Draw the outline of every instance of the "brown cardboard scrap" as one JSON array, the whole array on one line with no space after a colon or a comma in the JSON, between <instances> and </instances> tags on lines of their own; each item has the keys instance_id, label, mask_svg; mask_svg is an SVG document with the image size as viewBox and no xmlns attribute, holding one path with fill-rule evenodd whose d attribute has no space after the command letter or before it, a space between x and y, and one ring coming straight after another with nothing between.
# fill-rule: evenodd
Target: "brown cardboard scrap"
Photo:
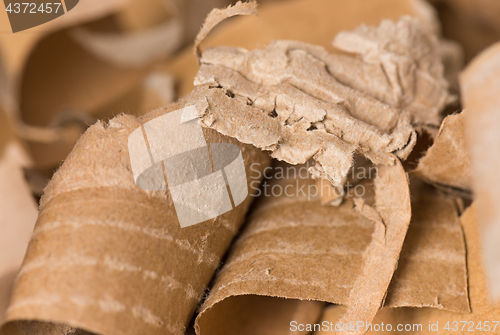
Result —
<instances>
[{"instance_id":1,"label":"brown cardboard scrap","mask_svg":"<svg viewBox=\"0 0 500 335\"><path fill-rule=\"evenodd\" d=\"M456 198L443 193L413 177L410 187L410 192L412 199L412 213L411 222L400 254L399 263L390 285L384 306L389 307L432 307L461 313L470 312L468 292L466 253L463 230L460 224L459 211L456 204Z\"/></svg>"},{"instance_id":2,"label":"brown cardboard scrap","mask_svg":"<svg viewBox=\"0 0 500 335\"><path fill-rule=\"evenodd\" d=\"M483 227L483 244L485 269L490 282L492 299L500 299L500 245L498 241L500 237L500 209L498 205L500 201L500 177L498 170L500 163L500 156L498 152L500 145L500 134L498 130L500 126L500 115L498 111L500 103L500 44L496 43L474 59L461 75L460 80L463 103L466 110L465 121L468 147L471 155L473 179L473 191L477 200L478 218Z\"/></svg>"},{"instance_id":3,"label":"brown cardboard scrap","mask_svg":"<svg viewBox=\"0 0 500 335\"><path fill-rule=\"evenodd\" d=\"M465 120L466 110L464 112L447 116L442 123L433 145L427 151L424 157L421 158L416 169L412 173L422 178L431 183L443 186L449 186L467 191L471 190L472 184L472 177L471 164L465 136Z\"/></svg>"},{"instance_id":4,"label":"brown cardboard scrap","mask_svg":"<svg viewBox=\"0 0 500 335\"><path fill-rule=\"evenodd\" d=\"M499 334L499 324L493 332L495 325L494 321L500 320L500 304L490 302L488 283L482 259L481 225L477 219L477 207L475 203L465 211L460 218L467 245L467 252L468 282L471 308L472 312L467 314L429 308L391 308L385 307L380 310L372 324L392 324L392 331L371 331L366 334L394 334L397 324L409 325L413 329L403 332L407 334L421 334L425 333L441 335L448 334L475 334L486 333ZM345 307L341 306L331 306L326 309L321 322L324 321L336 323ZM320 335L332 334L327 331L314 332L314 335ZM420 330L412 325L421 325ZM429 325L434 325L435 329L429 329Z\"/></svg>"},{"instance_id":5,"label":"brown cardboard scrap","mask_svg":"<svg viewBox=\"0 0 500 335\"><path fill-rule=\"evenodd\" d=\"M182 334L231 240L241 224L252 197L248 197L243 204L215 219L186 228L180 228L169 191L145 191L136 186L132 174L127 144L129 134L143 123L166 113L183 107L187 102L180 102L157 110L139 119L124 115L114 118L106 125L100 122L89 128L46 189L40 208L40 214L22 267L15 286L3 331L7 334L24 334L31 319L43 321L41 326L51 328L60 323L101 334ZM240 144L249 180L257 180L269 162L268 156L253 147ZM208 143L228 142L239 145L236 140L224 137L212 130L205 130L205 136ZM250 169L252 162L258 165Z\"/></svg>"},{"instance_id":6,"label":"brown cardboard scrap","mask_svg":"<svg viewBox=\"0 0 500 335\"><path fill-rule=\"evenodd\" d=\"M362 264L363 252L370 243L373 225L369 220L352 210L352 203L348 201L337 207L321 206L319 194L313 191L316 185L313 180L307 177L307 166L293 166L286 164L280 164L274 173L266 173L278 177L271 179L268 187L262 188L258 203L248 218L245 228L232 247L222 268L217 274L214 284L196 319L196 326L200 334L224 334L225 326L219 323L214 325L210 320L219 319L232 320L236 317L237 309L227 307L236 305L235 299L241 304L253 296L263 296L303 300L312 300L344 303ZM247 325L258 321L250 317L261 308L261 304L254 304L243 324L232 323L233 331L228 334L244 331ZM269 315L259 320L272 320L275 316ZM277 176L280 170L282 177Z\"/></svg>"},{"instance_id":7,"label":"brown cardboard scrap","mask_svg":"<svg viewBox=\"0 0 500 335\"><path fill-rule=\"evenodd\" d=\"M21 265L26 250L27 244L38 214L37 206L24 179L22 168L29 165L29 158L19 143L11 141L6 144L5 148L2 152L0 160L0 194L0 323L4 320L5 314L8 304L15 276ZM4 123L1 127L3 132Z\"/></svg>"},{"instance_id":8,"label":"brown cardboard scrap","mask_svg":"<svg viewBox=\"0 0 500 335\"><path fill-rule=\"evenodd\" d=\"M376 164L393 164L392 152L404 160L415 146L416 135L411 126L412 122L434 125L439 124L441 112L445 105L453 100L449 93L436 37L430 28L424 27L417 19L405 17L396 24L386 20L377 28L362 27L352 33L343 32L337 35L334 44L346 51L363 54L363 59L327 53L325 48L295 41L274 41L267 48L248 51L241 48L221 47L208 49L200 56L199 43L216 24L228 16L252 12L232 9L225 13L218 11L201 32L194 48L201 64L195 83L221 93L205 92L207 96L216 94L225 99L222 95L239 100L246 100L247 105L254 107L253 112L234 113L229 116L212 114L209 108L200 115L205 125L222 133L271 152L272 157L294 164L303 164L312 157L317 164L311 170L314 178L327 178L335 187L341 184L351 166L354 152L362 153ZM386 85L379 85L379 78Z\"/></svg>"},{"instance_id":9,"label":"brown cardboard scrap","mask_svg":"<svg viewBox=\"0 0 500 335\"><path fill-rule=\"evenodd\" d=\"M358 302L362 301L367 291L375 290L369 281L362 281L363 268L367 263L363 260L370 257L370 244L379 242L374 235L376 225L382 228L382 244L385 240L382 221L389 222L384 205L369 206L373 201L370 197L371 191L367 189L366 204L362 204L359 199L353 198L359 210L355 211L350 197L339 207L323 206L315 183L310 179L304 179L307 174L307 166L292 166L280 163L270 175L275 176L266 187L261 188L261 195L243 231L234 244L196 320L199 334L225 334L228 327L232 327L234 333L242 331L258 319L251 316L263 306L259 304L244 307L246 300L253 296L265 296L282 298L324 301L340 304L349 304L357 283L360 291ZM399 265L389 286L386 306L426 306L462 312L469 311L467 292L467 275L464 240L453 198L443 194L415 179L411 184L414 198L412 223L399 260ZM389 267L385 282L386 286L377 290L383 299L400 253L395 250L393 255L380 260ZM229 320L239 320L226 324L213 322L220 319ZM240 308L250 315L238 319ZM380 274L369 274L367 278L380 279ZM259 320L264 322L273 316L261 316ZM383 304L381 300L375 305L374 312ZM402 181L407 182L404 173L400 170ZM392 232L387 228L387 242ZM389 257L394 257L392 264Z\"/></svg>"},{"instance_id":10,"label":"brown cardboard scrap","mask_svg":"<svg viewBox=\"0 0 500 335\"><path fill-rule=\"evenodd\" d=\"M230 46L241 47L250 50L267 45L274 40L297 40L324 47L330 52L336 51L331 45L332 38L340 31L354 29L361 24L376 26L384 19L398 20L402 15L411 15L421 18L426 24L439 25L433 16L428 14L434 10L427 2L418 0L377 0L373 1L363 0L344 1L340 0L300 0L296 1L284 1L268 2L259 4L259 17L250 16L240 17L224 23L225 28L214 31L208 36L204 44L212 46ZM189 94L193 88L192 78L197 74L197 59L190 50L186 50L165 66L164 70L174 75L178 82L179 96L183 97ZM324 13L342 13L333 19ZM196 0L204 3L199 6L206 6L206 0Z\"/></svg>"},{"instance_id":11,"label":"brown cardboard scrap","mask_svg":"<svg viewBox=\"0 0 500 335\"><path fill-rule=\"evenodd\" d=\"M385 20L376 29L363 25L355 30L340 32L333 41L333 45L343 51L356 54L357 58L341 55L336 56L328 64L328 69L336 79L344 84L361 91L392 106L411 112L415 117L416 122L439 126L441 119L440 113L447 104L456 99L448 93L448 81L443 77L444 69L437 35L432 31L430 26L421 24L417 18L406 17L396 22Z\"/></svg>"},{"instance_id":12,"label":"brown cardboard scrap","mask_svg":"<svg viewBox=\"0 0 500 335\"><path fill-rule=\"evenodd\" d=\"M374 181L375 185L375 205L367 217L374 222L374 229L372 235L372 239L363 256L363 264L361 272L355 281L348 297L346 311L340 319L341 324L360 321L365 322L371 322L384 302L390 282L396 269L401 250L411 218L410 196L407 176L398 160L394 166L378 166L377 175ZM348 331L352 334L364 334L364 331ZM363 208L360 213L364 213ZM373 215L375 211L377 216Z\"/></svg>"},{"instance_id":13,"label":"brown cardboard scrap","mask_svg":"<svg viewBox=\"0 0 500 335\"><path fill-rule=\"evenodd\" d=\"M229 136L236 137L244 143L251 143L262 149L272 151L272 157L294 164L302 164L313 157L317 164L311 170L314 177L328 178L334 185L339 185L351 166L353 152L360 152L377 164L394 164L391 152L402 158L406 158L415 144L416 136L411 126L412 118L408 112L399 110L338 82L327 70L330 55L324 48L294 41L276 41L266 48L249 51L233 48L214 48L206 50L201 59L201 67L196 79L196 84L207 84L205 96L217 95L226 100L225 95L231 98L246 100L253 112L232 113L230 118L212 113L209 108L200 115L205 125ZM260 126L241 127L246 122Z\"/></svg>"}]
</instances>

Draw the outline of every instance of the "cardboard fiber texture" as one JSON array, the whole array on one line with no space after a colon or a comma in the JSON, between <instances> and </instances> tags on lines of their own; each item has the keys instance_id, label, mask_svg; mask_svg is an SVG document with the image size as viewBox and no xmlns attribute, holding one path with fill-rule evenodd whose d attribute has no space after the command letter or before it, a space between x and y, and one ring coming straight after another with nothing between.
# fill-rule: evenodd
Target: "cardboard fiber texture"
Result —
<instances>
[{"instance_id":1,"label":"cardboard fiber texture","mask_svg":"<svg viewBox=\"0 0 500 335\"><path fill-rule=\"evenodd\" d=\"M416 169L412 173L439 187L446 186L456 188L466 192L471 190L472 186L472 176L471 163L466 141L465 128L466 110L460 113L447 116L443 121L433 144L419 161Z\"/></svg>"},{"instance_id":2,"label":"cardboard fiber texture","mask_svg":"<svg viewBox=\"0 0 500 335\"><path fill-rule=\"evenodd\" d=\"M208 48L200 57L200 68L195 81L195 85L208 84L206 96L223 101L232 98L239 101L246 101L247 110L227 116L212 112L209 108L199 114L204 126L212 128L223 134L272 152L271 157L293 164L303 164L312 157L316 164L310 169L314 178L327 178L335 187L342 183L351 167L354 153L361 153L376 164L394 164L393 154L402 159L406 159L416 142L416 135L411 123L439 124L439 114L444 106L452 100L447 91L448 84L444 77L443 66L437 50L437 37L416 19L405 16L396 24L385 20L378 28L361 27L353 33L344 32L337 35L334 43L347 51L361 53L367 66L364 70L364 78L372 78L373 66L386 69L380 75L387 84L378 92L366 88L370 86L380 87L377 80L360 82L356 80L351 88L341 82L352 82L345 73L360 66L356 63L329 53L321 47L293 41L275 41L266 48L249 51L241 48L227 47ZM209 29L222 20L220 12L212 12L207 18L205 25ZM234 15L235 9L227 9L227 15ZM207 32L203 28L199 36L206 36ZM194 47L199 56L198 40ZM382 101L373 98L370 94L378 96ZM419 49L420 53L412 52L413 48ZM340 73L340 79L335 77L335 73ZM331 67L342 68L334 71ZM413 58L408 55L418 55Z\"/></svg>"},{"instance_id":3,"label":"cardboard fiber texture","mask_svg":"<svg viewBox=\"0 0 500 335\"><path fill-rule=\"evenodd\" d=\"M396 21L403 15L413 15L432 26L436 26L436 18L433 10L425 1L404 0L400 1L388 0L378 0L374 1L366 0L345 1L339 0L314 0L306 1L284 1L264 3L259 5L258 17L250 16L235 18L223 23L221 27L214 30L204 41L201 45L202 49L206 46L229 46L240 47L250 50L263 47L275 40L287 40L291 39L325 47L330 53L335 51L332 42L333 37L342 30L353 30L361 24L372 26L379 25L382 20L387 19ZM173 74L178 81L179 93L181 97L188 95L193 90L193 83L192 78L196 76L198 60L191 50L187 49L176 58L164 66L164 70ZM343 15L336 15L334 20L330 13L340 13Z\"/></svg>"},{"instance_id":4,"label":"cardboard fiber texture","mask_svg":"<svg viewBox=\"0 0 500 335\"><path fill-rule=\"evenodd\" d=\"M338 304L349 304L353 289L363 290L363 285L369 290L383 295L387 292L385 305L395 307L409 306L438 308L464 313L469 311L464 239L453 197L445 195L416 179L412 183L412 220L400 257L397 251L393 257L400 262L389 287L376 290L368 278L377 279L381 276L368 274L366 279L362 274L363 269L370 261L369 243L376 242L375 227L381 224L367 218L371 207L372 217L380 219L380 214L374 208L363 203L365 216L353 208L353 198L349 197L338 207L322 206L319 194L314 194L311 190L315 184L311 179L303 179L308 166L279 165L271 175L276 176L262 192L257 204L249 216L245 228L231 248L227 259L217 276L214 285L202 307L196 321L199 334L211 334L252 333L252 324L265 323L287 319L258 313L270 302L260 296L294 299L325 301ZM389 268L387 275L392 275L390 256L381 259ZM373 203L373 199L367 196L366 203ZM261 330L263 334L274 333ZM293 321L301 321L288 318L288 322Z\"/></svg>"},{"instance_id":5,"label":"cardboard fiber texture","mask_svg":"<svg viewBox=\"0 0 500 335\"><path fill-rule=\"evenodd\" d=\"M329 102L341 102L347 113L342 110L330 117L340 125L341 130L330 138L355 139L368 132L363 126L352 121L351 115L365 121L370 121L386 131L391 129L391 121L387 113L367 114L366 110L377 111L374 106L378 101L343 86L328 78L330 74L318 60L323 60L329 55L324 49L291 41L279 41L263 50L246 51L240 48L219 48L208 49L202 54L200 71L196 79L195 97L199 94L207 98L207 108L198 111L204 125L242 141L273 152L272 156L295 164L304 163L316 154L323 155L327 148L332 149L332 142L324 148L315 144L314 137L318 136L317 143L325 143L326 139L321 137L329 132L325 124L318 123L325 118L325 107L317 108L312 100L316 99ZM371 321L384 299L396 265L410 219L409 192L405 174L397 158L388 154L385 160L374 154L366 154L370 147L368 143L349 149L345 143L338 144L333 146L338 156L331 155L332 166L328 166L329 175L317 171L327 159L315 156L316 165L308 170L315 176L327 177L335 185L340 184L352 164L352 153L357 149L378 164L396 164L390 167L379 166L380 174L376 182L379 195L376 202L380 213L359 201L362 213L377 223L361 273L349 295L347 311L342 320L349 321L363 320ZM228 106L246 101L246 110L237 110L229 116L211 110L211 106ZM197 329L202 333L203 311L224 298L217 297L205 302L197 321ZM416 20L402 19L401 27L415 33L419 24ZM443 106L448 99L447 84L442 77L443 88ZM207 21L220 22L221 12L215 12L213 17L209 14ZM249 280L244 274L241 279L233 281L236 285ZM410 114L406 114L406 123L411 133ZM439 67L441 60L436 54L431 56ZM412 144L406 152L400 153L404 159L411 150ZM227 10L227 15L233 15L238 9ZM342 101L343 96L349 96L349 92L354 98ZM348 154L346 159L339 158L339 153ZM292 107L279 109L280 97L282 105ZM312 99L300 95L305 92L314 98ZM385 223L390 237L385 238ZM392 138L390 143L397 146L397 141ZM403 136L403 143L412 142ZM443 76L442 67L437 73ZM205 23L206 28L215 25ZM316 71L305 72L312 67ZM461 306L468 308L467 301ZM383 111L392 111L390 106ZM195 46L198 55L198 42ZM220 285L226 288L227 282ZM343 120L346 129L342 129ZM384 170L399 169L390 172Z\"/></svg>"},{"instance_id":6,"label":"cardboard fiber texture","mask_svg":"<svg viewBox=\"0 0 500 335\"><path fill-rule=\"evenodd\" d=\"M467 245L468 284L470 299L471 313L459 313L431 308L382 308L372 324L390 323L393 327L393 331L371 331L366 334L395 334L394 330L397 324L421 324L423 328L405 331L404 334L420 334L425 333L440 334L478 334L486 332L486 324L489 328L489 333L498 334L498 327L493 331L495 324L491 321L498 321L500 317L500 304L492 302L489 293L488 283L482 258L482 243L481 232L483 224L477 221L477 207L474 202L462 215L460 219ZM344 306L331 306L326 309L321 321L337 322L338 316L343 310ZM325 331L314 332L314 335L326 335L332 333ZM437 323L439 328L429 331L429 324L435 325ZM445 329L447 324L450 329Z\"/></svg>"},{"instance_id":7,"label":"cardboard fiber texture","mask_svg":"<svg viewBox=\"0 0 500 335\"><path fill-rule=\"evenodd\" d=\"M184 101L157 110L140 119L124 115L115 118L107 125L100 122L89 128L48 186L40 206L40 214L24 262L17 279L3 330L6 335L31 333L33 328L30 320L45 321L40 327L51 328L51 322L64 324L101 334L183 334L190 319L225 251L241 224L252 197L248 197L242 205L219 217L191 227L180 228L169 192L159 191L145 191L135 186L127 147L128 135L143 123L184 106ZM248 168L255 162L260 170L270 164L267 155L250 146L240 145L249 179L257 174ZM209 130L204 132L208 143L239 143Z\"/></svg>"},{"instance_id":8,"label":"cardboard fiber texture","mask_svg":"<svg viewBox=\"0 0 500 335\"><path fill-rule=\"evenodd\" d=\"M498 153L500 146L500 135L498 131L500 124L500 115L499 111L500 101L500 44L496 43L476 57L460 76L460 80L463 104L467 112L465 116L466 124L467 143L470 150L472 164L473 184L473 189L477 204L477 215L482 227L485 270L490 282L492 299L500 300L500 246L498 242L500 235L500 208L498 204L500 200L500 176L497 171L500 164L500 157Z\"/></svg>"}]
</instances>

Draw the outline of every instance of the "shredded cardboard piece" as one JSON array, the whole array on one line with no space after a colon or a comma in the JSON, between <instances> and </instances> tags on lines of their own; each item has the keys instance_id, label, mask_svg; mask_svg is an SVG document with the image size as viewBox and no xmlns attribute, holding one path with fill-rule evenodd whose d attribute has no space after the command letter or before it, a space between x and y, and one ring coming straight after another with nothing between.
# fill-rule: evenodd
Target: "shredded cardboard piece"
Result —
<instances>
[{"instance_id":1,"label":"shredded cardboard piece","mask_svg":"<svg viewBox=\"0 0 500 335\"><path fill-rule=\"evenodd\" d=\"M498 79L500 74L500 45L498 42L482 53L465 69L460 78L462 96L464 106L467 112L465 116L466 124L467 142L471 155L473 178L473 189L478 208L478 218L483 226L484 260L491 287L492 299L500 300L500 246L498 242L500 237L500 209L498 205L500 201L500 177L498 170L500 163L500 156L498 152L500 145L500 134L498 130L500 126L500 115L498 111L500 104L500 83Z\"/></svg>"},{"instance_id":2,"label":"shredded cardboard piece","mask_svg":"<svg viewBox=\"0 0 500 335\"><path fill-rule=\"evenodd\" d=\"M393 308L385 307L380 310L372 324L374 325L389 324L393 325L393 333L397 324L422 324L421 330L413 329L404 333L413 335L425 333L443 335L452 333L462 335L482 332L477 327L480 321L482 328L485 321L489 321L491 334L495 324L490 321L498 321L500 317L500 302L493 303L490 298L487 277L482 259L482 248L481 233L482 227L477 218L477 204L473 203L461 216L460 220L467 243L467 251L468 283L470 298L471 313L460 313L432 308ZM331 306L326 309L320 322L326 321L336 323L345 309L345 306ZM326 335L333 333L325 331L314 332L314 335ZM366 333L368 335L381 334L374 330ZM428 325L436 325L437 322L439 327L430 330ZM473 331L468 329L474 323ZM447 322L450 330L445 329ZM465 321L467 326L462 330ZM493 333L498 333L498 329Z\"/></svg>"},{"instance_id":3,"label":"shredded cardboard piece","mask_svg":"<svg viewBox=\"0 0 500 335\"><path fill-rule=\"evenodd\" d=\"M292 178L305 168L284 165L285 177L271 180L267 192L279 187L293 196L283 194L269 197L261 196L242 233L233 246L196 320L199 335L226 334L225 327L233 327L233 333L238 333L258 319L250 317L264 305L255 304L245 310L250 316L238 317L241 307L237 308L236 300L244 307L246 299L256 295L291 299L314 300L349 305L349 294L354 291L356 282L366 286L368 291L374 288L361 277L365 257L369 257L372 250L368 248L374 236L376 226L381 227L376 232L383 231L385 212L376 210L382 206L369 206L374 201L369 197L363 202L354 197L355 209L350 197L339 207L322 206L318 195L307 198L308 190L316 184L310 179ZM398 268L389 287L386 305L397 307L408 306L441 308L463 313L470 311L467 296L467 271L465 261L465 245L453 198L441 194L420 182L420 189L412 186L415 201L411 227L412 236L407 238L408 243L404 245ZM383 298L400 252L394 251L392 264L389 257L382 258L382 262L387 265L386 286L376 290ZM244 320L240 322L225 321L230 325L213 322L213 320ZM368 274L369 278L381 278L380 274ZM263 316L259 320L264 322L273 316ZM379 301L374 307L375 313L383 301ZM404 174L399 168L402 181L406 182Z\"/></svg>"},{"instance_id":4,"label":"shredded cardboard piece","mask_svg":"<svg viewBox=\"0 0 500 335\"><path fill-rule=\"evenodd\" d=\"M178 102L150 113L139 120L131 116L118 116L105 125L100 122L89 128L48 186L40 206L40 214L14 290L3 330L6 334L23 334L24 320L43 320L46 327L51 327L51 320L101 334L183 334L221 258L242 222L252 197L248 197L244 203L231 211L216 218L188 228L180 228L170 194L163 191L145 191L135 186L127 146L129 134L143 123L184 106L185 102ZM249 180L259 180L263 168L269 165L269 156L250 146L240 144ZM236 140L224 137L212 130L204 130L208 143L232 143L238 145ZM249 169L252 163L257 164L258 168Z\"/></svg>"},{"instance_id":5,"label":"shredded cardboard piece","mask_svg":"<svg viewBox=\"0 0 500 335\"><path fill-rule=\"evenodd\" d=\"M437 38L422 27L418 20L406 17L396 25L385 20L379 28L360 28L364 35L375 34L382 45L390 44L389 50L404 49L404 56L396 57L378 50L367 54L363 63L370 67L374 61L380 71L381 62L396 69L388 75L386 70L380 73L387 85L374 85L369 71L362 77L357 70L355 77L363 78L355 83L341 84L345 78L342 73L352 73L351 69L362 68L355 58L331 54L321 47L293 41L274 41L267 48L248 51L242 48L220 47L207 49L200 58L200 69L195 81L204 90L208 100L214 99L221 103L229 98L246 101L249 110L225 115L217 115L210 110L210 100L207 110L199 115L206 127L211 127L221 133L270 151L272 157L294 164L303 164L312 157L317 164L310 169L314 178L327 178L334 186L340 185L352 164L352 157L355 152L361 153L376 164L394 164L393 154L404 160L409 155L416 141L416 135L411 125L414 121L431 125L439 122L438 114L451 99L447 91L448 84L443 76L443 67L437 49ZM337 44L350 51L355 50L346 41L348 33L340 33ZM402 57L413 52L409 45L425 50L415 59ZM365 86L382 87L383 94L381 98ZM358 48L370 48L374 43L359 39ZM421 87L432 87L433 98L427 101L428 91L423 92ZM402 36L390 34L394 29L403 30ZM408 81L399 85L404 88L396 89L395 85L407 77ZM432 115L424 117L420 114L424 111L431 111ZM409 108L410 112L399 108Z\"/></svg>"},{"instance_id":6,"label":"shredded cardboard piece","mask_svg":"<svg viewBox=\"0 0 500 335\"><path fill-rule=\"evenodd\" d=\"M401 112L340 84L328 74L323 63L312 56L306 49L316 49L319 53L325 49L297 42L277 41L264 50L245 51L232 48L219 48L207 50L201 60L202 64L196 81L205 84L199 88L209 101L209 106L205 112L199 115L204 125L246 143L250 143L262 149L272 151L272 157L294 164L303 164L312 157L317 164L310 169L314 177L327 178L334 185L339 185L351 166L353 153L359 151L378 164L393 164L394 160L390 153L395 152L402 158L406 157L415 143L415 134L410 124L412 119L408 113ZM248 111L235 111L231 115L217 114L210 109L210 97L223 101L243 99L248 101Z\"/></svg>"},{"instance_id":7,"label":"shredded cardboard piece","mask_svg":"<svg viewBox=\"0 0 500 335\"><path fill-rule=\"evenodd\" d=\"M229 6L224 9L220 9L214 8L208 15L205 20L202 27L195 38L194 47L195 54L199 59L201 56L200 44L214 27L227 18L239 15L258 15L257 10L257 2L254 0L248 2L244 2L238 1L235 5Z\"/></svg>"},{"instance_id":8,"label":"shredded cardboard piece","mask_svg":"<svg viewBox=\"0 0 500 335\"><path fill-rule=\"evenodd\" d=\"M341 82L349 86L364 92L392 106L411 112L415 117L416 122L436 126L440 124L441 118L440 113L447 104L456 99L448 93L448 83L444 76L444 69L441 58L438 38L428 26L420 24L417 18L405 17L397 22L386 20L376 29L364 25L351 32L341 32L334 38L333 45L343 51L356 54L357 58L339 55L336 60L329 63L329 71Z\"/></svg>"},{"instance_id":9,"label":"shredded cardboard piece","mask_svg":"<svg viewBox=\"0 0 500 335\"><path fill-rule=\"evenodd\" d=\"M412 214L410 226L400 255L398 267L390 284L384 307L432 307L462 313L470 312L470 306L468 294L468 275L466 261L466 247L455 197L443 193L413 177L410 187L412 201Z\"/></svg>"},{"instance_id":10,"label":"shredded cardboard piece","mask_svg":"<svg viewBox=\"0 0 500 335\"><path fill-rule=\"evenodd\" d=\"M424 157L421 158L416 169L412 173L424 179L428 182L442 186L447 186L464 190L465 191L470 191L472 187L472 175L471 164L465 136L465 119L466 112L447 116L442 123L433 145L427 151Z\"/></svg>"},{"instance_id":11,"label":"shredded cardboard piece","mask_svg":"<svg viewBox=\"0 0 500 335\"><path fill-rule=\"evenodd\" d=\"M399 160L394 166L378 166L377 175L374 181L375 185L375 205L374 209L380 217L373 218L373 210L368 217L374 221L374 230L372 234L372 240L364 254L363 267L350 292L345 313L340 320L341 324L352 322L371 322L384 302L390 282L396 269L401 250L411 218L411 211L410 196L407 176ZM349 331L350 334L364 334L364 331Z\"/></svg>"}]
</instances>

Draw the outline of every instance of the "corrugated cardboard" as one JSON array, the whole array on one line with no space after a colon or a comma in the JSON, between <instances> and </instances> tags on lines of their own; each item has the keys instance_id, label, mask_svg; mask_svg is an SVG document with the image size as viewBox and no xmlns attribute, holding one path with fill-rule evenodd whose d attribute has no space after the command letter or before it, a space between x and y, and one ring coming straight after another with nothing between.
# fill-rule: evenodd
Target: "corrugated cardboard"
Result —
<instances>
[{"instance_id":1,"label":"corrugated cardboard","mask_svg":"<svg viewBox=\"0 0 500 335\"><path fill-rule=\"evenodd\" d=\"M100 122L90 128L81 139L47 188L40 207L40 214L23 265L19 274L7 314L7 323L2 330L7 334L24 334L30 326L22 320L36 320L48 322L43 327L49 327L51 322L59 322L101 334L147 334L183 333L225 251L241 224L252 197L233 210L214 219L186 228L180 228L169 192L161 191L144 191L135 185L130 165L127 144L130 133L142 124L163 114L184 107L184 101L148 114L139 120L131 116L120 116L105 124ZM266 167L269 161L267 155L247 145L240 145L249 181L255 178L257 172ZM239 144L208 129L204 134L208 143L225 142ZM257 170L250 170L251 163L259 164Z\"/></svg>"},{"instance_id":2,"label":"corrugated cardboard","mask_svg":"<svg viewBox=\"0 0 500 335\"><path fill-rule=\"evenodd\" d=\"M500 317L500 304L491 302L484 264L482 260L482 247L481 234L482 224L478 223L477 216L477 208L474 204L459 217L464 232L467 245L467 256L468 280L471 308L472 312L468 314L458 313L428 308L383 308L372 323L380 325L383 323L392 325L393 331L373 331L366 334L394 334L397 325L422 325L421 331L412 330L403 332L407 334L479 334L484 333L499 334L498 325L494 332L492 328L496 325L491 321L498 321ZM332 306L325 310L322 320L335 323L344 308L340 306ZM332 333L326 331L314 333L324 335ZM430 324L435 328L429 329ZM486 325L490 327L486 332ZM448 329L444 328L448 325Z\"/></svg>"},{"instance_id":3,"label":"corrugated cardboard","mask_svg":"<svg viewBox=\"0 0 500 335\"><path fill-rule=\"evenodd\" d=\"M429 182L439 186L448 186L464 190L466 192L471 190L472 186L472 178L471 163L467 146L465 132L465 119L466 112L447 116L443 121L433 144L427 151L424 157L422 157L413 173Z\"/></svg>"}]
</instances>

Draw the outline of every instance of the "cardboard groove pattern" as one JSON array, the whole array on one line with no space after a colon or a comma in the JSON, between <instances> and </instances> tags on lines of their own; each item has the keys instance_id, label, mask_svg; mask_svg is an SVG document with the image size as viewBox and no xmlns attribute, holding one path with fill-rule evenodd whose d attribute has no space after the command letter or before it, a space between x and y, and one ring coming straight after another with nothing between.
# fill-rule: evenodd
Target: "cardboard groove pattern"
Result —
<instances>
[{"instance_id":1,"label":"cardboard groove pattern","mask_svg":"<svg viewBox=\"0 0 500 335\"><path fill-rule=\"evenodd\" d=\"M43 327L56 328L50 322L61 322L96 333L109 334L133 334L145 332L152 334L182 334L231 240L239 227L252 198L248 197L244 203L232 211L217 218L188 228L180 228L169 192L145 191L136 187L132 175L127 147L127 136L142 123L168 112L182 108L185 103L181 102L151 113L139 120L131 116L118 116L107 125L96 124L87 131L48 187L41 204L40 213L28 251L14 290L4 329L6 334L22 334L27 325L23 320L44 320ZM239 144L249 176L258 181L257 172L269 165L268 156L249 146ZM239 143L209 130L204 130L205 138L214 143ZM250 163L258 163L260 167L252 172L249 168Z\"/></svg>"},{"instance_id":2,"label":"cardboard groove pattern","mask_svg":"<svg viewBox=\"0 0 500 335\"><path fill-rule=\"evenodd\" d=\"M340 207L322 206L318 196L306 202L299 195L296 202L283 195L276 197L262 197L248 219L248 223L230 250L228 258L218 273L214 284L196 319L199 334L225 334L223 326L211 320L232 320L237 303L247 306L252 296L264 296L297 299L305 302L311 299L346 305L350 303L350 296L356 281L360 278L374 230L376 223L354 210L352 200L348 198ZM464 239L454 202L454 198L443 194L415 179L412 183L413 214L409 234L406 238L399 261L399 265L389 285L385 305L392 307L413 306L438 308L465 313L469 311ZM314 184L310 179L272 179L269 187L278 184L282 186L293 185L295 190L303 185ZM250 314L263 307L256 299L245 311ZM233 331L246 331L242 324L230 323ZM378 206L378 210L392 210L391 206ZM434 238L429 239L429 234L433 234Z\"/></svg>"}]
</instances>

